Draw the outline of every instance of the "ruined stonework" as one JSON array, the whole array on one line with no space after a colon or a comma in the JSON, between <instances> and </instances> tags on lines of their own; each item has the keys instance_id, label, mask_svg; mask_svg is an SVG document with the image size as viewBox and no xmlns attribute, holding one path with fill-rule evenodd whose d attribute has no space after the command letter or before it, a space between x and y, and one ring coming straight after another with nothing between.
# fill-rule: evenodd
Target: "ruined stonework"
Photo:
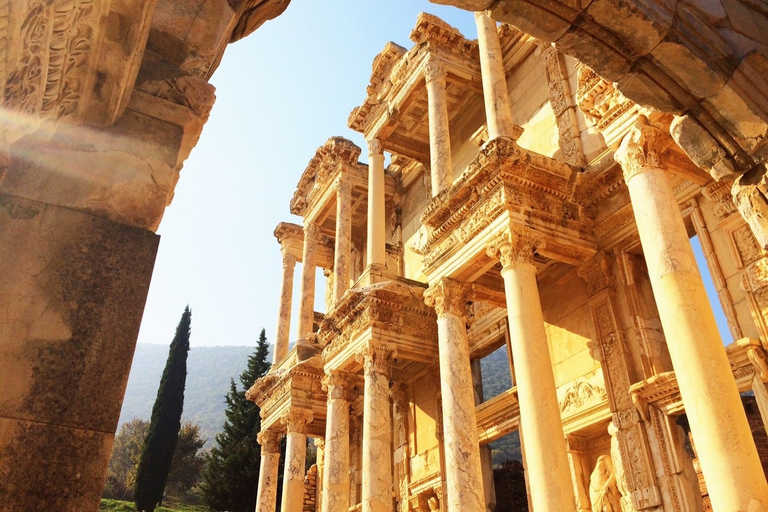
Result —
<instances>
[{"instance_id":1,"label":"ruined stonework","mask_svg":"<svg viewBox=\"0 0 768 512\"><path fill-rule=\"evenodd\" d=\"M722 114L715 99L677 104L649 83L697 41L680 40L676 15L702 27L714 22L679 3L677 14L643 5L617 12L609 0L593 0L589 7L557 4L559 11L545 15L535 2L454 1L475 12L479 40L471 41L437 17L421 13L411 34L410 48L388 42L375 58L365 100L350 113L349 126L365 136L367 149L337 136L320 146L300 179L289 207L305 225L280 224L275 232L285 262L275 366L247 392L262 409L262 435L291 435L279 419L292 411L312 411L306 430L323 448L317 471L322 475L314 511L491 511L496 503L488 444L517 430L521 438L529 507L537 511L630 512L768 509L768 486L752 432L764 433L768 410L768 322L768 278L758 203L764 200L758 181L745 200L744 181L760 158L761 134L749 142L734 131L735 110ZM479 361L506 345L513 387L484 400ZM724 348L689 240L697 235L732 337ZM708 76L700 65L712 56L696 54L685 61L713 81L698 84L697 95L732 94L733 76ZM627 18L649 19L607 40L624 52L609 56L585 27L608 23L617 31ZM707 137L687 138L703 121L718 136L716 161L703 157ZM316 267L325 269L327 312L313 312ZM313 491L284 498L281 510L306 510ZM300 296L300 333L288 333L292 296ZM754 390L749 422L739 393ZM300 290L293 294L293 263L302 263ZM653 83L685 94L669 80ZM276 510L267 500L258 510ZM763 57L744 57L753 66ZM259 495L272 493L264 482ZM358 161L366 149L367 165Z\"/></svg>"}]
</instances>

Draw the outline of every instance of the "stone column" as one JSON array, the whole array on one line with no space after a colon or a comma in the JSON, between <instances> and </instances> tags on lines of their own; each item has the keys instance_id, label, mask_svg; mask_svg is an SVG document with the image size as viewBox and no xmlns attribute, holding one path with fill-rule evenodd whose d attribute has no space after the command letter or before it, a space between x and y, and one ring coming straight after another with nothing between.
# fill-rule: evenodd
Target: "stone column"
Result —
<instances>
[{"instance_id":1,"label":"stone column","mask_svg":"<svg viewBox=\"0 0 768 512\"><path fill-rule=\"evenodd\" d=\"M616 154L616 158L623 168L647 265L653 291L677 380L714 510L744 511L768 509L768 488L742 404L694 256L673 190L659 162L669 140L668 135L640 121L625 138Z\"/></svg>"},{"instance_id":2,"label":"stone column","mask_svg":"<svg viewBox=\"0 0 768 512\"><path fill-rule=\"evenodd\" d=\"M273 366L278 363L288 354L292 303L294 270L296 262L296 258L292 255L288 253L286 249L281 247L283 266L283 271L279 309L279 313L276 333L275 350L273 356Z\"/></svg>"},{"instance_id":3,"label":"stone column","mask_svg":"<svg viewBox=\"0 0 768 512\"><path fill-rule=\"evenodd\" d=\"M367 243L367 264L384 266L386 262L386 256L385 237L386 233L385 222L385 181L383 149L380 140L372 139L368 141L369 157L368 196Z\"/></svg>"},{"instance_id":4,"label":"stone column","mask_svg":"<svg viewBox=\"0 0 768 512\"><path fill-rule=\"evenodd\" d=\"M258 485L256 508L255 512L275 512L277 488L279 459L280 453L280 442L281 434L274 431L265 431L258 434L258 442L261 446L261 458Z\"/></svg>"},{"instance_id":5,"label":"stone column","mask_svg":"<svg viewBox=\"0 0 768 512\"><path fill-rule=\"evenodd\" d=\"M364 393L362 457L362 512L393 512L393 494L391 435L391 410L389 398L389 382L390 368L393 354L391 349L384 345L368 344L361 355L364 366Z\"/></svg>"},{"instance_id":6,"label":"stone column","mask_svg":"<svg viewBox=\"0 0 768 512\"><path fill-rule=\"evenodd\" d=\"M440 375L447 490L447 511L452 512L477 512L486 511L475 407L473 381L469 355L469 345L466 330L466 304L471 297L470 288L450 279L440 278L424 294L426 304L434 307L437 313Z\"/></svg>"},{"instance_id":7,"label":"stone column","mask_svg":"<svg viewBox=\"0 0 768 512\"><path fill-rule=\"evenodd\" d=\"M352 222L352 203L351 182L342 176L337 183L336 203L336 230L334 260L334 286L333 301L338 301L349 288L350 277Z\"/></svg>"},{"instance_id":8,"label":"stone column","mask_svg":"<svg viewBox=\"0 0 768 512\"><path fill-rule=\"evenodd\" d=\"M314 316L315 283L316 267L316 247L319 228L313 224L308 224L304 226L304 237L302 270L301 291L298 333L298 340L306 340L308 336L312 331Z\"/></svg>"},{"instance_id":9,"label":"stone column","mask_svg":"<svg viewBox=\"0 0 768 512\"><path fill-rule=\"evenodd\" d=\"M534 249L539 242L527 232L512 230L503 234L488 249L489 254L500 257L502 267L501 274L504 280L510 333L510 341L515 364L520 415L520 426L521 436L525 441L526 466L533 510L552 512L573 512L575 501L554 377L536 279L536 268L533 261Z\"/></svg>"},{"instance_id":10,"label":"stone column","mask_svg":"<svg viewBox=\"0 0 768 512\"><path fill-rule=\"evenodd\" d=\"M432 197L436 196L442 191L451 187L453 182L452 159L449 128L449 120L446 87L446 73L441 64L435 61L429 61L424 69L428 100L429 131L430 143L430 162Z\"/></svg>"},{"instance_id":11,"label":"stone column","mask_svg":"<svg viewBox=\"0 0 768 512\"><path fill-rule=\"evenodd\" d=\"M511 106L508 93L502 53L496 25L496 21L490 19L484 11L474 13L477 29L485 108L489 141L502 136L512 138L515 131L511 113Z\"/></svg>"},{"instance_id":12,"label":"stone column","mask_svg":"<svg viewBox=\"0 0 768 512\"><path fill-rule=\"evenodd\" d=\"M325 443L325 456L323 482L322 511L346 511L349 507L350 482L349 473L350 469L349 444L350 428L349 399L349 392L350 382L347 376L341 372L331 370L326 372L323 384L327 391L327 409Z\"/></svg>"},{"instance_id":13,"label":"stone column","mask_svg":"<svg viewBox=\"0 0 768 512\"><path fill-rule=\"evenodd\" d=\"M314 444L316 448L317 472L317 480L315 501L316 507L315 512L321 512L324 510L328 510L322 507L323 493L323 484L325 477L325 456L326 452L325 447L325 438L314 438Z\"/></svg>"},{"instance_id":14,"label":"stone column","mask_svg":"<svg viewBox=\"0 0 768 512\"><path fill-rule=\"evenodd\" d=\"M483 486L486 506L486 511L494 511L496 504L496 499L495 484L493 474L493 466L492 451L489 443L479 446L481 465ZM471 369L473 381L473 389L475 406L481 405L484 401L484 395L482 379L482 371L480 359L475 359L471 361Z\"/></svg>"},{"instance_id":15,"label":"stone column","mask_svg":"<svg viewBox=\"0 0 768 512\"><path fill-rule=\"evenodd\" d=\"M286 427L286 458L284 466L281 508L281 512L302 512L303 506L306 454L307 427L312 420L312 411L300 409L293 409L284 416L282 420Z\"/></svg>"},{"instance_id":16,"label":"stone column","mask_svg":"<svg viewBox=\"0 0 768 512\"><path fill-rule=\"evenodd\" d=\"M0 405L0 510L46 510L68 512L98 509L100 499L154 263L159 237L148 230L132 227L71 209L0 194Z\"/></svg>"}]
</instances>

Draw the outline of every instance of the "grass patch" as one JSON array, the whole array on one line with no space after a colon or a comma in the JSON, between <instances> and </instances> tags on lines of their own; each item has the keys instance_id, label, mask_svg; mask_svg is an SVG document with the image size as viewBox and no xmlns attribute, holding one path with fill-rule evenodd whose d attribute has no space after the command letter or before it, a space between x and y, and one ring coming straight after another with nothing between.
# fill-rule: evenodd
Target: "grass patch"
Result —
<instances>
[{"instance_id":1,"label":"grass patch","mask_svg":"<svg viewBox=\"0 0 768 512\"><path fill-rule=\"evenodd\" d=\"M134 503L126 501L103 499L101 499L100 512L136 512ZM155 512L208 512L208 510L205 506L170 503L166 503L165 505L155 509Z\"/></svg>"}]
</instances>

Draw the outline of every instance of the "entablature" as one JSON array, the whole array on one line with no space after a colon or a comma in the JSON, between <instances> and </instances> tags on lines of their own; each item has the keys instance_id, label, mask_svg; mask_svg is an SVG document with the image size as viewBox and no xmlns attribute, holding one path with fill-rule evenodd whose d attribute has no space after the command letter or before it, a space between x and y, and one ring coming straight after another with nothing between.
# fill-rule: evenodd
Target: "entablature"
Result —
<instances>
[{"instance_id":1,"label":"entablature","mask_svg":"<svg viewBox=\"0 0 768 512\"><path fill-rule=\"evenodd\" d=\"M296 224L285 222L280 222L273 233L281 246L281 250L294 257L298 263L303 261L303 254L304 232L302 227ZM315 248L316 265L321 268L332 268L334 259L334 238L321 234Z\"/></svg>"}]
</instances>

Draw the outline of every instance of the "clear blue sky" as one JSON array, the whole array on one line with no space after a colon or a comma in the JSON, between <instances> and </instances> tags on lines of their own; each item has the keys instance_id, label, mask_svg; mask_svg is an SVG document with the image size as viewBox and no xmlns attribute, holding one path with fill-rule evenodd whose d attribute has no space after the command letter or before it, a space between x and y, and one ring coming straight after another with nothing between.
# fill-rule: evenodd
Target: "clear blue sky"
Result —
<instances>
[{"instance_id":1,"label":"clear blue sky","mask_svg":"<svg viewBox=\"0 0 768 512\"><path fill-rule=\"evenodd\" d=\"M316 149L330 136L343 135L365 148L362 137L345 126L349 112L363 101L373 59L389 40L410 48L409 34L421 10L440 16L470 38L477 37L472 13L419 0L293 0L284 14L266 24L245 39L229 46L211 82L217 87L217 100L199 143L184 166L172 205L167 209L158 233L162 238L138 342L169 344L186 303L193 309L192 346L254 345L262 326L271 342L274 337L282 268L279 247L272 233L279 221L302 222L290 214L288 204L299 178ZM301 265L296 265L296 289ZM317 309L324 307L319 293Z\"/></svg>"},{"instance_id":2,"label":"clear blue sky","mask_svg":"<svg viewBox=\"0 0 768 512\"><path fill-rule=\"evenodd\" d=\"M370 77L372 60L389 40L410 48L409 34L420 11L436 14L472 38L477 37L472 13L432 4L425 0L293 0L284 14L266 24L245 39L229 46L211 82L217 89L217 100L198 144L184 166L172 205L167 210L158 232L162 238L138 342L169 344L186 303L193 309L192 346L255 344L260 328L265 327L270 342L274 337L282 268L279 247L272 233L279 221L301 222L289 213L289 202L300 176L316 149L331 136L342 135L365 147L362 137L345 126L349 112L363 101ZM297 264L296 289L301 269ZM322 294L316 306L322 309Z\"/></svg>"}]
</instances>

